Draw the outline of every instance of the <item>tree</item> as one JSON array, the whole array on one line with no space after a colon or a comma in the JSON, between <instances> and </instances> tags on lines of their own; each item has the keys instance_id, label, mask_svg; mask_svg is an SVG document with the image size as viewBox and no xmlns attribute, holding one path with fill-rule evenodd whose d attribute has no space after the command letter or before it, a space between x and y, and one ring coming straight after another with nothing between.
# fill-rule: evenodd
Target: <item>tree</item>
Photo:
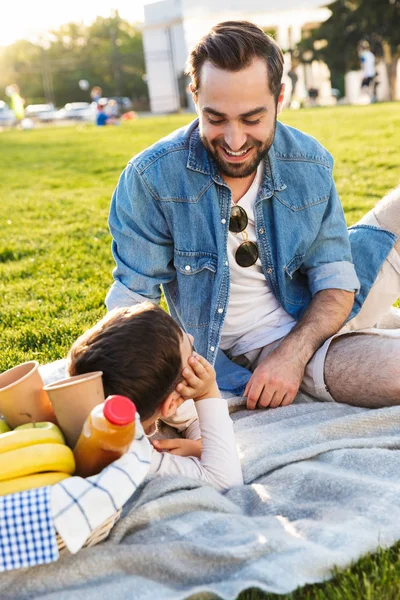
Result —
<instances>
[{"instance_id":1,"label":"tree","mask_svg":"<svg viewBox=\"0 0 400 600\"><path fill-rule=\"evenodd\" d=\"M116 11L111 18L105 18L98 17L89 28L88 54L95 58L93 66L98 78L98 83L103 89L106 95L121 95L117 93L119 87L122 94L135 99L148 97L147 86L143 78L145 71L145 66L142 35L138 28L121 19Z\"/></svg>"},{"instance_id":2,"label":"tree","mask_svg":"<svg viewBox=\"0 0 400 600\"><path fill-rule=\"evenodd\" d=\"M79 88L79 80L84 79L88 80L91 86L98 85L102 87L104 96L128 96L133 100L134 105L147 108L148 102L147 86L144 80L145 66L141 32L138 27L122 20L116 11L110 18L98 18L89 26L73 23L65 24L55 31L50 32L44 42L35 44L25 41L20 41L0 50L0 95L7 85L14 82L18 84L27 103L49 101L53 101L59 106L71 101L89 101L88 92Z\"/></svg>"},{"instance_id":3,"label":"tree","mask_svg":"<svg viewBox=\"0 0 400 600\"><path fill-rule=\"evenodd\" d=\"M40 47L25 40L20 40L7 47L0 49L0 89L4 99L8 99L4 96L6 86L13 83L17 83L20 88L22 96L30 102L32 98L41 101L42 97L42 82L40 66Z\"/></svg>"},{"instance_id":4,"label":"tree","mask_svg":"<svg viewBox=\"0 0 400 600\"><path fill-rule=\"evenodd\" d=\"M359 43L364 40L369 41L372 50L376 56L384 59L390 84L391 99L395 99L397 61L400 57L400 0L337 0L328 7L332 13L330 18L313 31L311 35L300 42L298 49L300 55L312 51L315 59L325 61L331 71L333 85L349 70L360 68L357 50Z\"/></svg>"}]
</instances>

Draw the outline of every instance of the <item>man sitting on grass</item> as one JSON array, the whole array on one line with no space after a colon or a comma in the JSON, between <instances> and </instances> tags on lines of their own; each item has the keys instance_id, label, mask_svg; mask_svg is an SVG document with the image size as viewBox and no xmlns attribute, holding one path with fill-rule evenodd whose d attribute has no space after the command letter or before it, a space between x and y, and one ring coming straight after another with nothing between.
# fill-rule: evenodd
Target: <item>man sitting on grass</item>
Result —
<instances>
[{"instance_id":1,"label":"man sitting on grass","mask_svg":"<svg viewBox=\"0 0 400 600\"><path fill-rule=\"evenodd\" d=\"M113 310L74 343L68 357L68 369L71 376L99 370L103 372L104 395L121 394L131 399L137 407L145 433L150 437L155 431L158 418L177 428L188 438L153 442L153 446L162 452L154 450L149 474L160 475L183 475L208 482L221 490L243 483L242 474L226 400L222 399L216 382L215 371L208 361L200 355L193 353L193 338L182 331L170 316L153 303L147 302L132 307ZM194 398L195 410L192 402L186 398Z\"/></svg>"},{"instance_id":2,"label":"man sitting on grass","mask_svg":"<svg viewBox=\"0 0 400 600\"><path fill-rule=\"evenodd\" d=\"M109 309L149 300L159 302L162 287L172 317L195 338L195 349L216 366L220 388L247 397L248 409L291 405L299 389L321 401L340 402L371 408L400 404L400 334L376 329L400 294L400 189L385 197L361 222L347 230L342 207L333 181L333 157L314 138L276 120L284 102L283 55L275 41L254 24L243 21L230 21L217 24L192 48L187 62L191 93L199 117L188 126L174 132L132 158L119 181L111 203L109 223L113 238L114 282L105 300Z\"/></svg>"}]
</instances>

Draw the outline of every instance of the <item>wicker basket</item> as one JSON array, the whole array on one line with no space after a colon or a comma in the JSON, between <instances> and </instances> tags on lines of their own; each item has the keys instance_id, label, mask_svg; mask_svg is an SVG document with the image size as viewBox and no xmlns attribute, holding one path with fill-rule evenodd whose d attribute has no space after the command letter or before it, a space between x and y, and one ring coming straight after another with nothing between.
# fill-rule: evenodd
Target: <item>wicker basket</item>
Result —
<instances>
[{"instance_id":1,"label":"wicker basket","mask_svg":"<svg viewBox=\"0 0 400 600\"><path fill-rule=\"evenodd\" d=\"M121 510L119 510L102 524L93 531L86 541L83 547L90 547L95 545L107 538L112 528L118 520L121 514ZM56 537L59 551L66 549L65 544L58 532Z\"/></svg>"},{"instance_id":2,"label":"wicker basket","mask_svg":"<svg viewBox=\"0 0 400 600\"><path fill-rule=\"evenodd\" d=\"M56 534L56 542L59 550L68 551L74 554L84 547L91 547L106 539L112 528L120 517L122 509L138 488L147 475L151 463L152 447L144 433L137 413L135 438L132 449L130 449L116 461L103 469L99 474L87 478L75 477L68 478L54 485L51 492L51 506Z\"/></svg>"}]
</instances>

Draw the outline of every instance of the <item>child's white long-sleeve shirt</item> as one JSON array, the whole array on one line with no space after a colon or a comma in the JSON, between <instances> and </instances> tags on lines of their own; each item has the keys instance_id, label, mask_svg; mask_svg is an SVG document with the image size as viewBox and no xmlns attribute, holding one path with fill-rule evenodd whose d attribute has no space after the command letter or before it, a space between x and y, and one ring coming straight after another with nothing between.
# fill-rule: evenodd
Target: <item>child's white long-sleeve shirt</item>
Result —
<instances>
[{"instance_id":1,"label":"child's white long-sleeve shirt","mask_svg":"<svg viewBox=\"0 0 400 600\"><path fill-rule=\"evenodd\" d=\"M160 418L161 421L175 429L182 434L185 439L197 440L201 438L201 431L197 412L194 401L191 399L182 403L177 410L175 414L168 418Z\"/></svg>"},{"instance_id":2,"label":"child's white long-sleeve shirt","mask_svg":"<svg viewBox=\"0 0 400 600\"><path fill-rule=\"evenodd\" d=\"M198 423L201 429L202 449L201 458L179 456L165 452L157 452L154 448L149 474L158 476L167 475L182 475L210 483L220 490L224 490L234 486L243 484L243 480L239 457L237 452L232 422L229 415L227 400L220 398L210 398L195 402L195 406L198 417ZM191 423L182 420L182 425L185 424L185 438L194 440L199 439L198 429L195 418ZM169 422L172 426L176 427L177 423Z\"/></svg>"}]
</instances>

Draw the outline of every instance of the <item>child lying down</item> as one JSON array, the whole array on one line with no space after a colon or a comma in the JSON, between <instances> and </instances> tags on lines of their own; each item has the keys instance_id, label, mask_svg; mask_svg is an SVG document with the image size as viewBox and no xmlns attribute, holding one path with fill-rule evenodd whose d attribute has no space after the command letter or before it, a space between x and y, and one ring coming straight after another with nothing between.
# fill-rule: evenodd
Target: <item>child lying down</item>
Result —
<instances>
[{"instance_id":1,"label":"child lying down","mask_svg":"<svg viewBox=\"0 0 400 600\"><path fill-rule=\"evenodd\" d=\"M128 397L135 403L146 435L150 438L157 431L156 423L160 419L178 430L185 437L154 441L150 474L156 476L180 474L210 483L221 491L243 483L242 474L231 421L226 400L222 398L216 382L215 370L207 360L193 351L193 337L183 331L169 315L153 303L145 302L131 307L113 309L100 321L76 340L68 356L68 372L72 376L94 371L102 371L105 395L120 394Z\"/></svg>"}]
</instances>

